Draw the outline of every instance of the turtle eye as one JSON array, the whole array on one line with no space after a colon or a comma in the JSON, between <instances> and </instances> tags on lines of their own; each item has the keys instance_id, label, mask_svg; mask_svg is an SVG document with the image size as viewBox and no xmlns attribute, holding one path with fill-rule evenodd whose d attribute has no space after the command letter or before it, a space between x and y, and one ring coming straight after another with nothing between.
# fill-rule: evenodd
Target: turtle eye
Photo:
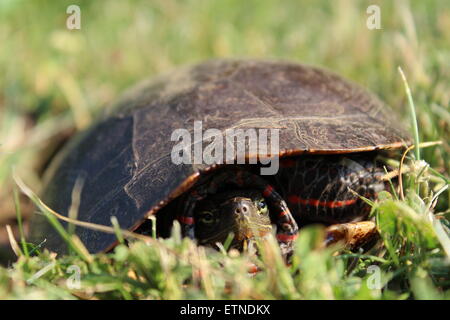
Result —
<instances>
[{"instance_id":1,"label":"turtle eye","mask_svg":"<svg viewBox=\"0 0 450 320\"><path fill-rule=\"evenodd\" d=\"M258 213L262 215L262 214L266 214L268 210L267 204L266 203L264 199L260 199L259 201L258 199L257 205L258 209Z\"/></svg>"},{"instance_id":2,"label":"turtle eye","mask_svg":"<svg viewBox=\"0 0 450 320\"><path fill-rule=\"evenodd\" d=\"M207 211L203 211L205 212L202 212L199 219L201 223L208 224L210 224L214 222L214 216L211 212Z\"/></svg>"}]
</instances>

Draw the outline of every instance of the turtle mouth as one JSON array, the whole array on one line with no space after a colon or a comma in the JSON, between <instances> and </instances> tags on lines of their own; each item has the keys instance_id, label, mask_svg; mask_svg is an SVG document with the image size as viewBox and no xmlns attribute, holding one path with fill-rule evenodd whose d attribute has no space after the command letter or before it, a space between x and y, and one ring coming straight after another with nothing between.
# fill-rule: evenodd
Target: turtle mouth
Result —
<instances>
[{"instance_id":1,"label":"turtle mouth","mask_svg":"<svg viewBox=\"0 0 450 320\"><path fill-rule=\"evenodd\" d=\"M232 215L233 226L235 237L235 241L240 242L247 240L263 237L272 230L270 219L266 219L266 217L260 214L256 205L253 199L245 197L234 197L221 204L221 211L225 214Z\"/></svg>"},{"instance_id":2,"label":"turtle mouth","mask_svg":"<svg viewBox=\"0 0 450 320\"><path fill-rule=\"evenodd\" d=\"M258 239L263 238L272 231L272 227L267 206L259 191L251 190L235 190L219 195L210 199L198 208L196 226L196 236L200 244L214 246L218 243L228 243L230 248L235 248L241 250L251 246L250 242L254 242ZM230 234L232 234L232 239L230 243Z\"/></svg>"},{"instance_id":3,"label":"turtle mouth","mask_svg":"<svg viewBox=\"0 0 450 320\"><path fill-rule=\"evenodd\" d=\"M254 242L254 240L264 238L267 234L271 233L272 228L269 217L261 215L252 199L243 197L235 197L223 202L220 206L221 214L229 217L227 225L219 232L215 238L223 241L224 235L226 239L232 231L234 237L230 247L241 249L245 249L245 247L250 247L250 242Z\"/></svg>"},{"instance_id":4,"label":"turtle mouth","mask_svg":"<svg viewBox=\"0 0 450 320\"><path fill-rule=\"evenodd\" d=\"M252 217L245 215L241 215L243 216L236 217L235 228L235 239L238 241L243 241L253 239L262 238L266 236L267 234L271 232L272 228L270 224L257 222L259 221Z\"/></svg>"}]
</instances>

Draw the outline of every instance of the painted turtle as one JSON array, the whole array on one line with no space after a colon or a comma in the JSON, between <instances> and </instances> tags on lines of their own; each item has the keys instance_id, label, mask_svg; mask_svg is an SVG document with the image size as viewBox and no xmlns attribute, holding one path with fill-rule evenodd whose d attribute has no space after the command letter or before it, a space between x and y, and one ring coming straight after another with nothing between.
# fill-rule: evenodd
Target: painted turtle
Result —
<instances>
[{"instance_id":1,"label":"painted turtle","mask_svg":"<svg viewBox=\"0 0 450 320\"><path fill-rule=\"evenodd\" d=\"M111 216L116 216L122 228L144 232L150 223L148 217L155 214L159 236L168 236L174 219L179 218L184 235L198 239L201 244L209 244L222 241L233 231L235 235L233 245L239 247L248 239L267 234L275 223L279 242L288 249L300 226L313 222L331 225L329 237L352 236L355 245L374 232L374 225L364 222L370 210L357 194L373 199L386 186L380 177L385 173L376 158L380 150L397 149L409 143L410 138L395 119L394 114L373 95L333 73L313 67L288 62L244 60L215 60L184 68L141 84L128 92L91 128L75 137L55 159L47 173L47 182L42 195L45 203L59 213L67 215L70 207L72 190L77 179L82 176L84 182L80 197L78 220L109 226ZM173 132L182 127L194 135L195 121L199 121L205 134L209 128L224 136L231 129L264 129L277 131L277 136L271 136L259 145L269 150L273 142L279 142L279 150L262 156L248 151L245 155L246 164L230 164L235 155L216 161L194 161L176 164L173 159L174 142ZM35 215L32 222L32 240L38 243L46 239L45 247L57 252L65 252L65 244L41 216ZM114 235L77 227L76 232L92 253L111 249L116 242ZM274 175L260 175L263 159L276 159L280 158L279 169ZM196 146L205 147L211 139L205 135L189 144L185 154L195 153ZM245 147L249 147L249 139L245 139ZM225 144L219 150L225 152Z\"/></svg>"}]
</instances>

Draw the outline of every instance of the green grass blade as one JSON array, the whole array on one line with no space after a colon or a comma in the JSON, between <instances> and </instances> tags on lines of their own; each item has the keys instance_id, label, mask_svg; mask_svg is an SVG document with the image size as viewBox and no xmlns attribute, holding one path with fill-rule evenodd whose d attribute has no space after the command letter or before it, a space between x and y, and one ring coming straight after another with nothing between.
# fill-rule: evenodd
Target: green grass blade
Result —
<instances>
[{"instance_id":1,"label":"green grass blade","mask_svg":"<svg viewBox=\"0 0 450 320\"><path fill-rule=\"evenodd\" d=\"M420 147L420 142L416 112L413 97L412 99L412 94L405 75L401 67L397 67L400 73L405 87L406 93L408 99L410 110L411 122L413 131L415 147L414 149L416 160L421 160Z\"/></svg>"},{"instance_id":2,"label":"green grass blade","mask_svg":"<svg viewBox=\"0 0 450 320\"><path fill-rule=\"evenodd\" d=\"M22 249L26 257L29 258L29 254L28 247L25 236L25 233L23 227L22 213L21 210L19 197L17 188L15 186L13 189L14 197L14 199L16 214L18 225L20 236L20 238Z\"/></svg>"}]
</instances>

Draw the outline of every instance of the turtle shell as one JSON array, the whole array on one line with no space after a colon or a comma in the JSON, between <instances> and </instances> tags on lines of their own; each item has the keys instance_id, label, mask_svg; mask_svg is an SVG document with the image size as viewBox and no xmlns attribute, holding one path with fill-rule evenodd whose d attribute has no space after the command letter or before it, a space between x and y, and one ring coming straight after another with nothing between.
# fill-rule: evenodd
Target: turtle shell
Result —
<instances>
[{"instance_id":1,"label":"turtle shell","mask_svg":"<svg viewBox=\"0 0 450 320\"><path fill-rule=\"evenodd\" d=\"M203 131L214 127L222 132L231 128L279 128L279 156L294 155L305 153L327 154L361 152L402 147L410 141L409 135L400 127L391 110L372 94L335 74L321 69L290 62L245 60L214 60L181 69L145 82L130 90L91 128L75 137L57 156L47 173L47 182L42 195L44 202L60 214L67 215L70 207L74 185L79 177L83 180L77 219L103 225L111 225L111 216L116 216L122 228L134 230L149 216L191 187L203 173L221 165L191 164L174 164L170 158L175 141L171 141L172 132L180 127L192 131L196 120L202 120ZM45 247L57 252L64 252L66 246L42 215L35 215L32 222L31 239L36 243L46 240ZM112 247L116 239L114 235L77 227L76 232L90 252L100 252Z\"/></svg>"}]
</instances>

